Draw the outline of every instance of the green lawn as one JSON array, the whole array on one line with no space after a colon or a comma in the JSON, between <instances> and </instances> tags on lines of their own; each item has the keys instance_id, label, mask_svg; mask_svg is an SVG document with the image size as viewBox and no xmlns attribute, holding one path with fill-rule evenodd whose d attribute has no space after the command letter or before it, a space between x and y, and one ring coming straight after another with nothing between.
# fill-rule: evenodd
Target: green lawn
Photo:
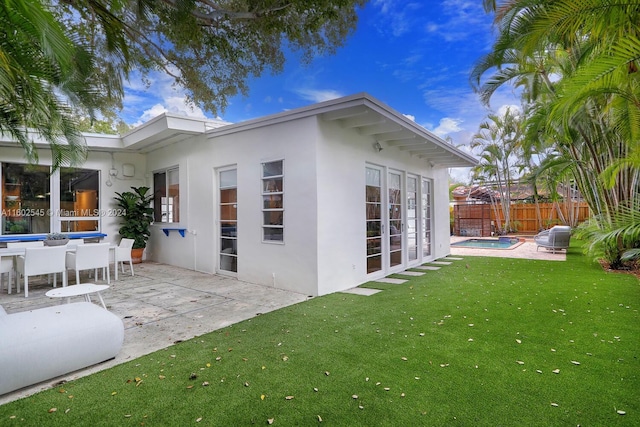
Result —
<instances>
[{"instance_id":1,"label":"green lawn","mask_svg":"<svg viewBox=\"0 0 640 427\"><path fill-rule=\"evenodd\" d=\"M0 406L0 425L41 426L175 426L198 425L233 426L263 425L416 426L420 425L503 426L593 426L640 425L640 283L635 276L605 273L573 247L566 262L470 257L399 285L367 284L384 291L370 297L338 293L321 297L237 324L30 397Z\"/></svg>"}]
</instances>

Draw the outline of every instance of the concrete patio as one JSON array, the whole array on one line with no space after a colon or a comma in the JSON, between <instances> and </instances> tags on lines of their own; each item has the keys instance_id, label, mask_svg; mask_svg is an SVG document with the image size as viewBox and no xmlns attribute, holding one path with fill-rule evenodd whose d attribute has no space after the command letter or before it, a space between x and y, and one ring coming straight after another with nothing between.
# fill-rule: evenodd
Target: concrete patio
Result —
<instances>
[{"instance_id":1,"label":"concrete patio","mask_svg":"<svg viewBox=\"0 0 640 427\"><path fill-rule=\"evenodd\" d=\"M273 288L246 283L232 278L208 274L150 262L134 265L135 276L131 277L127 267L117 282L112 279L110 288L101 292L108 309L124 321L125 335L123 348L115 359L30 387L0 396L0 404L21 398L50 387L57 382L81 377L167 347L178 341L189 339L224 327L258 315L307 300L308 296ZM17 294L14 286L12 295L7 294L6 287L0 294L0 303L9 314L59 304L60 300L46 297L44 293L53 288L43 279L30 281L29 297L25 298L23 292ZM102 280L89 279L84 271L81 280L104 284ZM81 301L83 297L76 297L72 301ZM75 281L70 276L70 285Z\"/></svg>"}]
</instances>

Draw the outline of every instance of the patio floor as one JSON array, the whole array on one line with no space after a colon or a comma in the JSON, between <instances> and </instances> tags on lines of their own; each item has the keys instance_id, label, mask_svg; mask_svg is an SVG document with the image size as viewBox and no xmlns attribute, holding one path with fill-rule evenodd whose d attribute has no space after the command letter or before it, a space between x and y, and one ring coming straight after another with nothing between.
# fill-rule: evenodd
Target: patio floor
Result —
<instances>
[{"instance_id":1,"label":"patio floor","mask_svg":"<svg viewBox=\"0 0 640 427\"><path fill-rule=\"evenodd\" d=\"M109 310L124 320L125 332L123 348L115 359L100 364L44 383L0 396L1 404L29 395L49 387L56 382L78 378L127 361L169 346L178 341L192 338L264 313L301 302L311 298L305 295L264 286L250 284L231 278L193 271L151 262L134 265L135 276L130 276L128 269L119 275L119 281L111 280L111 287L101 293ZM18 294L13 286L13 293L8 295L5 288L0 294L0 304L9 313L24 311L59 304L60 300L46 297L44 293L53 288L44 280L30 280L29 298L24 298L24 291ZM107 283L101 280L83 278L84 282ZM82 296L71 300L82 301ZM70 280L76 281L71 273Z\"/></svg>"}]
</instances>

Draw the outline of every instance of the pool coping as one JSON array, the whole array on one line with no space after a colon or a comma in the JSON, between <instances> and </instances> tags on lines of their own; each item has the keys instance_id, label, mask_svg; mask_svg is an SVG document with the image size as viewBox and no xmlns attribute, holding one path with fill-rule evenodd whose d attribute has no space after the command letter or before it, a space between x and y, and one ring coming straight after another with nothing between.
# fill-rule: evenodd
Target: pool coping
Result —
<instances>
[{"instance_id":1,"label":"pool coping","mask_svg":"<svg viewBox=\"0 0 640 427\"><path fill-rule=\"evenodd\" d=\"M524 244L526 240L523 238L515 237L501 236L496 238L463 236L458 236L464 238L464 240L451 241L450 246L457 248L468 248L482 250L513 250ZM508 238L510 242L513 240L518 240L518 242L513 244L510 246L505 248L499 247L483 247L465 246L458 244L470 240L485 240L500 241L506 238Z\"/></svg>"}]
</instances>

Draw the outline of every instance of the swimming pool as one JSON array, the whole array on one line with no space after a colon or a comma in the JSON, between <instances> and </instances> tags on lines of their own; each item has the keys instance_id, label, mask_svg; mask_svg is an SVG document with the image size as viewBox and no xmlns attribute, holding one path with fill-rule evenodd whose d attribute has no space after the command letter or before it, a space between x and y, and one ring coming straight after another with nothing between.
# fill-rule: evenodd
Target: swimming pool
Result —
<instances>
[{"instance_id":1,"label":"swimming pool","mask_svg":"<svg viewBox=\"0 0 640 427\"><path fill-rule=\"evenodd\" d=\"M479 239L473 238L450 244L451 246L464 247L474 248L495 249L512 249L519 245L521 242L518 238L484 239Z\"/></svg>"}]
</instances>

